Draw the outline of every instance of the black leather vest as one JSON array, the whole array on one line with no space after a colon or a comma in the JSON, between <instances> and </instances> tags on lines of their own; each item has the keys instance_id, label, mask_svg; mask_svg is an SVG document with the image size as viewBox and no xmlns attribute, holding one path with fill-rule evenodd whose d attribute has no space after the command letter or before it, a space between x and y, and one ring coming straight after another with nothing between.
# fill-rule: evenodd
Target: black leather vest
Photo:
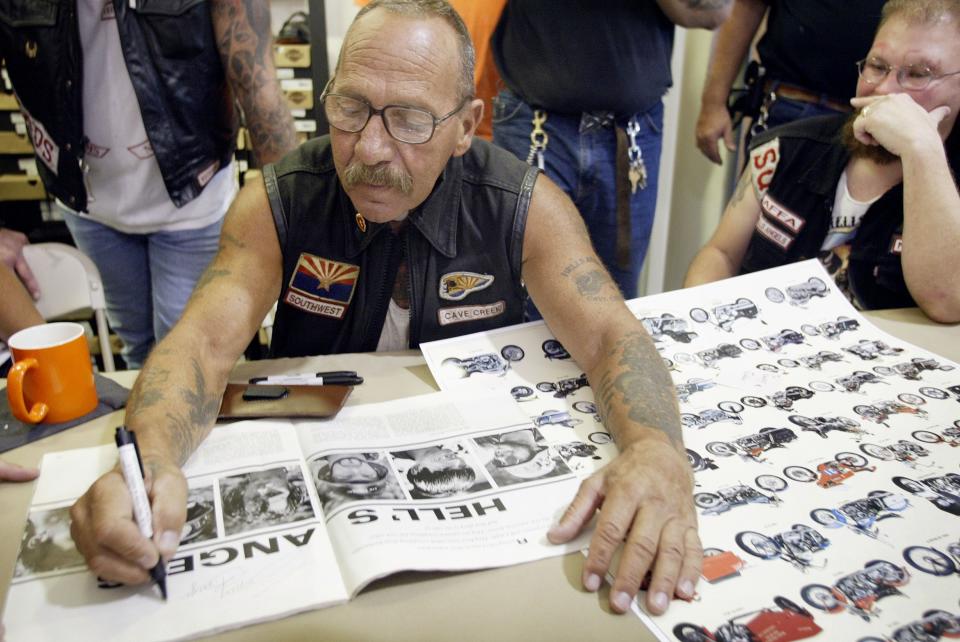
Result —
<instances>
[{"instance_id":1,"label":"black leather vest","mask_svg":"<svg viewBox=\"0 0 960 642\"><path fill-rule=\"evenodd\" d=\"M753 140L748 169L752 174L753 188L760 193L761 215L743 259L740 273L747 273L806 259L817 258L829 229L838 182L849 160L849 154L840 141L840 132L846 115L818 117L795 122L771 130ZM873 204L863 216L851 244L847 274L852 292L863 309L878 309L916 306L903 278L900 243L903 227L903 183L892 188Z\"/></svg>"},{"instance_id":2,"label":"black leather vest","mask_svg":"<svg viewBox=\"0 0 960 642\"><path fill-rule=\"evenodd\" d=\"M538 171L507 152L477 138L464 156L450 159L428 199L409 214L401 233L393 233L388 225L368 223L364 232L358 227L353 206L338 180L327 135L309 141L277 163L264 167L264 179L283 255L283 286L273 329L271 355L281 357L372 351L377 347L401 257L407 256L411 318L409 347L416 348L418 343L501 327L522 322L524 291L521 281L522 248L528 208Z\"/></svg>"},{"instance_id":3,"label":"black leather vest","mask_svg":"<svg viewBox=\"0 0 960 642\"><path fill-rule=\"evenodd\" d=\"M147 134L171 200L179 207L198 196L216 170L230 162L235 144L236 116L215 40L209 6L204 0L133 0L113 0L121 45ZM83 173L83 159L86 142L83 130L82 77L82 50L79 38L75 0L0 0L0 51L25 114L38 159L38 169L47 191L77 211L86 211L87 199Z\"/></svg>"}]
</instances>

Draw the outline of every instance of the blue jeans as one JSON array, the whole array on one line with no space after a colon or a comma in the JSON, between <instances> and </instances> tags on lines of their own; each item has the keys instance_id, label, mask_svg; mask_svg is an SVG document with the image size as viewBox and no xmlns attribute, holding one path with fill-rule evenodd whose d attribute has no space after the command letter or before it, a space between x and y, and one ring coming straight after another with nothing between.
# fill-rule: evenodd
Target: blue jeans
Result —
<instances>
[{"instance_id":1,"label":"blue jeans","mask_svg":"<svg viewBox=\"0 0 960 642\"><path fill-rule=\"evenodd\" d=\"M752 127L746 138L746 145L749 146L750 140L762 131L797 120L826 115L833 115L841 113L827 106L818 104L779 97L768 106L768 114L764 130L756 131Z\"/></svg>"},{"instance_id":2,"label":"blue jeans","mask_svg":"<svg viewBox=\"0 0 960 642\"><path fill-rule=\"evenodd\" d=\"M107 304L107 316L111 327L124 343L122 355L129 369L141 367L154 343L164 337L180 316L197 281L217 252L222 220L200 229L144 234L127 234L60 208L77 247L94 261L100 273Z\"/></svg>"},{"instance_id":3,"label":"blue jeans","mask_svg":"<svg viewBox=\"0 0 960 642\"><path fill-rule=\"evenodd\" d=\"M616 179L616 135L613 127L603 127L580 133L581 117L548 112L544 128L549 137L544 156L544 172L570 196L585 222L595 249L626 298L637 297L639 277L648 246L655 212L662 138L663 104L659 103L645 113L636 115L640 130L637 139L647 171L647 187L638 190L630 197L631 222L630 261L627 269L618 268L616 258L617 218ZM532 127L533 109L515 94L505 89L494 99L493 120L493 142L524 160L528 157ZM624 126L626 118L616 120L619 126Z\"/></svg>"}]
</instances>

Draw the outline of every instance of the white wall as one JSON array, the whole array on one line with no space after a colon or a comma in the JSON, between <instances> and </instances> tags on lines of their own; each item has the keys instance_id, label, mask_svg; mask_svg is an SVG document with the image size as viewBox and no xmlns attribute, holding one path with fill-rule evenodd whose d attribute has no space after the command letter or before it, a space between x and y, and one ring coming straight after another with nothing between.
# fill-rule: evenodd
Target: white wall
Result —
<instances>
[{"instance_id":1,"label":"white wall","mask_svg":"<svg viewBox=\"0 0 960 642\"><path fill-rule=\"evenodd\" d=\"M695 127L700 105L700 95L705 77L713 33L703 30L688 30L683 51L682 73L677 78L678 84L673 88L680 91L676 154L673 176L672 197L666 251L667 256L664 283L664 290L679 289L688 265L693 256L711 235L719 220L726 199L727 181L725 169L710 163L695 146ZM724 156L725 165L734 162Z\"/></svg>"}]
</instances>

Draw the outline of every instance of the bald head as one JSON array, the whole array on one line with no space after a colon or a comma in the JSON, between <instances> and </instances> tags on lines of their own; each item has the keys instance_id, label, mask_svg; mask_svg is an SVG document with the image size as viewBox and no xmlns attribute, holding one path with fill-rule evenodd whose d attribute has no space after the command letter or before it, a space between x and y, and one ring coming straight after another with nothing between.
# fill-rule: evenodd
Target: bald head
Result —
<instances>
[{"instance_id":1,"label":"bald head","mask_svg":"<svg viewBox=\"0 0 960 642\"><path fill-rule=\"evenodd\" d=\"M359 11L346 35L343 47L337 65L337 72L340 69L353 32L358 23L367 15L378 10L413 19L427 20L433 18L442 20L452 29L458 53L459 65L457 81L457 100L462 101L474 96L474 78L475 52L472 41L465 25L456 10L445 0L373 0Z\"/></svg>"}]
</instances>

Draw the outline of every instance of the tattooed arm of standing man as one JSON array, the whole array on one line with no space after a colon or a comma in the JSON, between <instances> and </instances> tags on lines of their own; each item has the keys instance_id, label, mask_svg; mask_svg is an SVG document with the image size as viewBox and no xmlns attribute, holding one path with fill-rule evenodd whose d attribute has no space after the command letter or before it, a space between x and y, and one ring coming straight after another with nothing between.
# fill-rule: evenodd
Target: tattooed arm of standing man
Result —
<instances>
[{"instance_id":1,"label":"tattooed arm of standing man","mask_svg":"<svg viewBox=\"0 0 960 642\"><path fill-rule=\"evenodd\" d=\"M679 26L689 28L700 28L712 30L717 28L730 16L733 0L655 0L660 8L673 23Z\"/></svg>"},{"instance_id":2,"label":"tattooed arm of standing man","mask_svg":"<svg viewBox=\"0 0 960 642\"><path fill-rule=\"evenodd\" d=\"M297 146L292 116L283 96L274 66L269 6L266 0L212 0L211 8L215 37L230 88L242 107L247 128L250 133L254 152L261 165L276 161Z\"/></svg>"},{"instance_id":3,"label":"tattooed arm of standing man","mask_svg":"<svg viewBox=\"0 0 960 642\"><path fill-rule=\"evenodd\" d=\"M92 571L104 579L132 584L150 581L147 571L157 563L158 554L169 560L177 549L186 515L187 484L180 467L213 427L229 374L280 292L282 273L282 258L263 182L251 180L241 191L225 218L218 254L199 281L180 320L149 356L129 398L124 423L137 433L153 515L154 539L144 539L132 518L131 500L118 468L99 478L71 508L71 535Z\"/></svg>"},{"instance_id":4,"label":"tattooed arm of standing man","mask_svg":"<svg viewBox=\"0 0 960 642\"><path fill-rule=\"evenodd\" d=\"M682 440L674 384L649 336L625 304L619 290L596 255L581 218L571 201L546 176L540 176L534 189L524 238L523 278L546 323L587 374L605 424L621 450L617 458L582 483L579 492L549 536L555 544L571 540L600 510L581 577L585 589L597 591L617 549L624 545L610 598L613 609L625 613L649 569L653 572L646 604L654 613L663 613L672 597L692 598L703 556L692 499L693 481Z\"/></svg>"}]
</instances>

